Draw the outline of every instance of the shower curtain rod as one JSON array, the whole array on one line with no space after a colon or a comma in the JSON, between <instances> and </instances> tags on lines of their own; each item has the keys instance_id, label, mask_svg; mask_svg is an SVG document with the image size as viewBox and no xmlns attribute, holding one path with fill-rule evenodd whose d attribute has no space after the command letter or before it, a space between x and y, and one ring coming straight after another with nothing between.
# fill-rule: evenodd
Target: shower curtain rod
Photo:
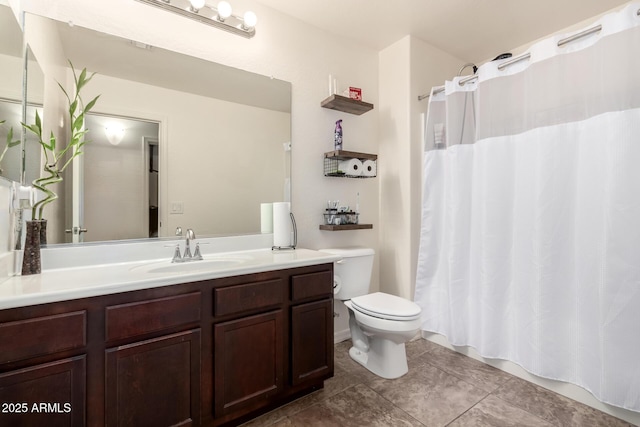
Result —
<instances>
[{"instance_id":1,"label":"shower curtain rod","mask_svg":"<svg viewBox=\"0 0 640 427\"><path fill-rule=\"evenodd\" d=\"M598 25L562 39L557 42L557 46L561 47L579 39L598 32L602 31L602 25ZM521 61L530 59L532 53L528 52L517 57L513 58L498 65L498 69L502 70L512 65ZM458 84L463 87L467 83L477 79L478 75L474 75L461 79ZM439 94L445 90L445 86L440 86L433 89L433 95ZM430 94L418 95L418 101L431 97ZM635 13L640 17L640 9Z\"/></svg>"}]
</instances>

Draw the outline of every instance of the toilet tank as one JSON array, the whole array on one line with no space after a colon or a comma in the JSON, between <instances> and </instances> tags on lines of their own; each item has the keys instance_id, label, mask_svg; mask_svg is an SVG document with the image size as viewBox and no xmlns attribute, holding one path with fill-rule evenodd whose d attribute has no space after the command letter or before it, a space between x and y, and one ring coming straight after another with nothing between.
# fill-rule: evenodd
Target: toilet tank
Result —
<instances>
[{"instance_id":1,"label":"toilet tank","mask_svg":"<svg viewBox=\"0 0 640 427\"><path fill-rule=\"evenodd\" d=\"M369 293L373 265L373 261L375 252L370 248L330 248L319 251L341 256L343 259L334 263L334 286L337 286L337 291L334 295L335 298L341 300L347 300L357 296L365 295Z\"/></svg>"}]
</instances>

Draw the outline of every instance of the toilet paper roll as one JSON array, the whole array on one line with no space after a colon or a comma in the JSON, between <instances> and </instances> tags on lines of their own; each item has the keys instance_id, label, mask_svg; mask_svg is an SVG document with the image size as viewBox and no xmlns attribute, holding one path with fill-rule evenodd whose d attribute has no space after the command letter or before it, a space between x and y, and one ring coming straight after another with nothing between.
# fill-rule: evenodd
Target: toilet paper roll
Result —
<instances>
[{"instance_id":1,"label":"toilet paper roll","mask_svg":"<svg viewBox=\"0 0 640 427\"><path fill-rule=\"evenodd\" d=\"M291 245L291 237L292 227L290 215L290 202L277 202L273 204L273 224L274 246L278 246L283 247Z\"/></svg>"},{"instance_id":2,"label":"toilet paper roll","mask_svg":"<svg viewBox=\"0 0 640 427\"><path fill-rule=\"evenodd\" d=\"M339 275L334 275L334 279L333 290L334 295L336 295L340 292L342 285L342 281Z\"/></svg>"},{"instance_id":3,"label":"toilet paper roll","mask_svg":"<svg viewBox=\"0 0 640 427\"><path fill-rule=\"evenodd\" d=\"M363 168L362 175L367 176L371 177L376 176L377 172L377 166L375 161L371 160L365 160L363 163L362 170Z\"/></svg>"},{"instance_id":4,"label":"toilet paper roll","mask_svg":"<svg viewBox=\"0 0 640 427\"><path fill-rule=\"evenodd\" d=\"M273 233L273 203L261 203L260 207L261 229L261 233L266 234Z\"/></svg>"},{"instance_id":5,"label":"toilet paper roll","mask_svg":"<svg viewBox=\"0 0 640 427\"><path fill-rule=\"evenodd\" d=\"M358 176L362 175L363 167L363 162L358 159L353 159L345 160L339 162L339 170L344 172L348 175L353 176Z\"/></svg>"}]
</instances>

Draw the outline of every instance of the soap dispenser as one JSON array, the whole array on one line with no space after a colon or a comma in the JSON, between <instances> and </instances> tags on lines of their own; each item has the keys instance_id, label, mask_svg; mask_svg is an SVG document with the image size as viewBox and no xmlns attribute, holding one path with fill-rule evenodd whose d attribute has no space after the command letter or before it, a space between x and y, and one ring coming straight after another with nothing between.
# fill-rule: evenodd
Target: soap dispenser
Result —
<instances>
[{"instance_id":1,"label":"soap dispenser","mask_svg":"<svg viewBox=\"0 0 640 427\"><path fill-rule=\"evenodd\" d=\"M337 150L342 150L342 142L343 136L341 124L342 120L337 120L336 123L334 135L334 149Z\"/></svg>"}]
</instances>

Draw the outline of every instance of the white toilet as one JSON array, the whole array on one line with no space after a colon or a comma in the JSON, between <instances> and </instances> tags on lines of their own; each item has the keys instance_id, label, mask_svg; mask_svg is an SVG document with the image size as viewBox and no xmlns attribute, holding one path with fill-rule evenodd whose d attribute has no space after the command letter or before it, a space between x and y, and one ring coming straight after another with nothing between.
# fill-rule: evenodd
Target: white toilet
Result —
<instances>
[{"instance_id":1,"label":"white toilet","mask_svg":"<svg viewBox=\"0 0 640 427\"><path fill-rule=\"evenodd\" d=\"M344 248L342 249L324 249L320 251L342 256L342 260L338 261L334 264L334 278L335 298L343 301L349 310L349 324L353 345L348 353L353 359L378 376L389 379L399 378L408 372L405 348L405 343L414 337L420 329L420 307L413 302L397 296L379 292L368 294L369 290L375 250L367 248Z\"/></svg>"}]
</instances>

